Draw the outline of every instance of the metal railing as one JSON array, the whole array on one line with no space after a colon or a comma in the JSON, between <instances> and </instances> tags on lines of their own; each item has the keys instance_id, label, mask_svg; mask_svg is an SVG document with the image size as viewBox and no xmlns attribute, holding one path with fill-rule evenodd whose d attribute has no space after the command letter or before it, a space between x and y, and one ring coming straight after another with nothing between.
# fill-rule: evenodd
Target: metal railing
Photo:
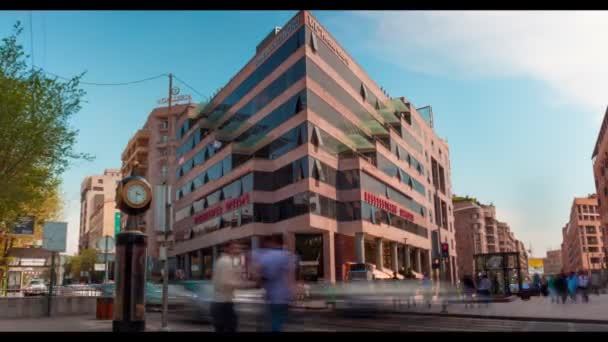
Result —
<instances>
[{"instance_id":1,"label":"metal railing","mask_svg":"<svg viewBox=\"0 0 608 342\"><path fill-rule=\"evenodd\" d=\"M53 286L52 296L77 297L97 297L102 295L101 289L93 285L66 285L62 286ZM23 297L44 296L48 296L48 288L44 289L32 289L23 288L15 290L8 289L4 293L0 293L0 297Z\"/></svg>"}]
</instances>

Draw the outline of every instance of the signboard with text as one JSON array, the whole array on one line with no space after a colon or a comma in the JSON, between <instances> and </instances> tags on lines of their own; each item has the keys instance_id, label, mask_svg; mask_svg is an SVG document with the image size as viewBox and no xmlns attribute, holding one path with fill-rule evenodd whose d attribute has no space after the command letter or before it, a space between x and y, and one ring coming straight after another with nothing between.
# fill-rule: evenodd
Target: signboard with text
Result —
<instances>
[{"instance_id":1,"label":"signboard with text","mask_svg":"<svg viewBox=\"0 0 608 342\"><path fill-rule=\"evenodd\" d=\"M34 230L35 218L31 216L26 216L18 219L18 221L13 225L11 233L17 235L32 235L34 234Z\"/></svg>"},{"instance_id":2,"label":"signboard with text","mask_svg":"<svg viewBox=\"0 0 608 342\"><path fill-rule=\"evenodd\" d=\"M249 192L237 198L231 199L225 201L221 204L215 207L206 210L200 214L194 217L194 223L199 224L213 218L221 215L225 212L227 212L235 210L250 203L250 197Z\"/></svg>"},{"instance_id":3,"label":"signboard with text","mask_svg":"<svg viewBox=\"0 0 608 342\"><path fill-rule=\"evenodd\" d=\"M364 201L372 205L388 212L394 215L397 215L406 219L414 223L414 215L408 211L398 206L392 202L381 197L368 192L364 192Z\"/></svg>"},{"instance_id":4,"label":"signboard with text","mask_svg":"<svg viewBox=\"0 0 608 342\"><path fill-rule=\"evenodd\" d=\"M529 258L528 261L528 270L529 274L534 274L538 273L540 275L544 274L544 260L541 258Z\"/></svg>"},{"instance_id":5,"label":"signboard with text","mask_svg":"<svg viewBox=\"0 0 608 342\"><path fill-rule=\"evenodd\" d=\"M58 252L66 252L67 222L45 222L43 230L43 248L49 251Z\"/></svg>"}]
</instances>

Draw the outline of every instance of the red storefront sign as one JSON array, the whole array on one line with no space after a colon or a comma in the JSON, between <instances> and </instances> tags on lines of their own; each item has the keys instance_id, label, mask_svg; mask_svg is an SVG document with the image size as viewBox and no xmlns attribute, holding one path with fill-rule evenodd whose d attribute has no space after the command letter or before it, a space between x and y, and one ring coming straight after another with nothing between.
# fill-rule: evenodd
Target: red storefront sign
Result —
<instances>
[{"instance_id":1,"label":"red storefront sign","mask_svg":"<svg viewBox=\"0 0 608 342\"><path fill-rule=\"evenodd\" d=\"M225 212L228 212L237 209L250 203L250 197L249 192L237 198L227 200L217 206L210 208L198 215L194 217L194 223L199 224L213 218L221 215Z\"/></svg>"},{"instance_id":2,"label":"red storefront sign","mask_svg":"<svg viewBox=\"0 0 608 342\"><path fill-rule=\"evenodd\" d=\"M397 215L406 219L413 222L414 220L414 215L408 211L399 207L394 203L379 196L372 194L368 192L364 192L364 201L376 207L384 210L394 215Z\"/></svg>"}]
</instances>

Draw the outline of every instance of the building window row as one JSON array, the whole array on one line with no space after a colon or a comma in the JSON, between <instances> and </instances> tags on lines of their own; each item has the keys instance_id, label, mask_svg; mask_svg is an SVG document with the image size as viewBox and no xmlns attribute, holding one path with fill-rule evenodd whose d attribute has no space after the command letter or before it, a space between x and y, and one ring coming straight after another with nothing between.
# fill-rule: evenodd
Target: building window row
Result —
<instances>
[{"instance_id":1,"label":"building window row","mask_svg":"<svg viewBox=\"0 0 608 342\"><path fill-rule=\"evenodd\" d=\"M294 84L306 76L306 59L302 58L294 64L271 83L257 94L247 103L235 112L231 117L218 127L219 134L229 134L240 128L242 124L271 102L278 97ZM296 103L288 105L288 109L283 108L282 112L286 112L290 117L294 113L293 109Z\"/></svg>"},{"instance_id":2,"label":"building window row","mask_svg":"<svg viewBox=\"0 0 608 342\"><path fill-rule=\"evenodd\" d=\"M422 184L412 177L406 172L381 155L377 153L376 158L377 168L382 171L389 176L398 178L400 182L407 185L412 189L416 191L424 196L426 195L426 189Z\"/></svg>"},{"instance_id":3,"label":"building window row","mask_svg":"<svg viewBox=\"0 0 608 342\"><path fill-rule=\"evenodd\" d=\"M204 109L204 111L210 110L211 112L208 118L209 122L215 122L219 119L235 104L261 82L279 66L286 60L299 48L303 45L304 39L304 27L303 27L286 41L270 56L259 66L228 95L224 99L222 102L213 108Z\"/></svg>"}]
</instances>

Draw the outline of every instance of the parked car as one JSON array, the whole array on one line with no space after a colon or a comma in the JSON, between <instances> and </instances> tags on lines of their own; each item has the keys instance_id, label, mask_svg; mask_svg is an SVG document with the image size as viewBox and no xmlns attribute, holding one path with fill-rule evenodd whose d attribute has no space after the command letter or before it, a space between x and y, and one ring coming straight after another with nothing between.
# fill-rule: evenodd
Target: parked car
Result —
<instances>
[{"instance_id":1,"label":"parked car","mask_svg":"<svg viewBox=\"0 0 608 342\"><path fill-rule=\"evenodd\" d=\"M47 293L48 292L48 288L44 282L42 280L38 279L34 279L30 281L30 283L23 290L24 297L25 296L32 296L43 295Z\"/></svg>"},{"instance_id":2,"label":"parked car","mask_svg":"<svg viewBox=\"0 0 608 342\"><path fill-rule=\"evenodd\" d=\"M200 322L210 322L211 318L211 306L213 302L214 295L214 291L212 282L207 280L194 281L190 280L173 284L173 291L178 292L180 288L191 293L193 296L189 297L188 303L175 311L190 320ZM234 296L235 309L240 317L255 316L261 312L264 301L264 290L260 289L246 289L242 290L236 290Z\"/></svg>"},{"instance_id":3,"label":"parked car","mask_svg":"<svg viewBox=\"0 0 608 342\"><path fill-rule=\"evenodd\" d=\"M169 308L172 309L188 306L190 306L194 299L194 293L188 291L182 287L170 285L168 293L168 300ZM145 301L147 309L160 309L162 306L162 284L156 284L148 281L145 286ZM101 296L106 297L115 297L115 283L110 282L96 285L101 292Z\"/></svg>"}]
</instances>

